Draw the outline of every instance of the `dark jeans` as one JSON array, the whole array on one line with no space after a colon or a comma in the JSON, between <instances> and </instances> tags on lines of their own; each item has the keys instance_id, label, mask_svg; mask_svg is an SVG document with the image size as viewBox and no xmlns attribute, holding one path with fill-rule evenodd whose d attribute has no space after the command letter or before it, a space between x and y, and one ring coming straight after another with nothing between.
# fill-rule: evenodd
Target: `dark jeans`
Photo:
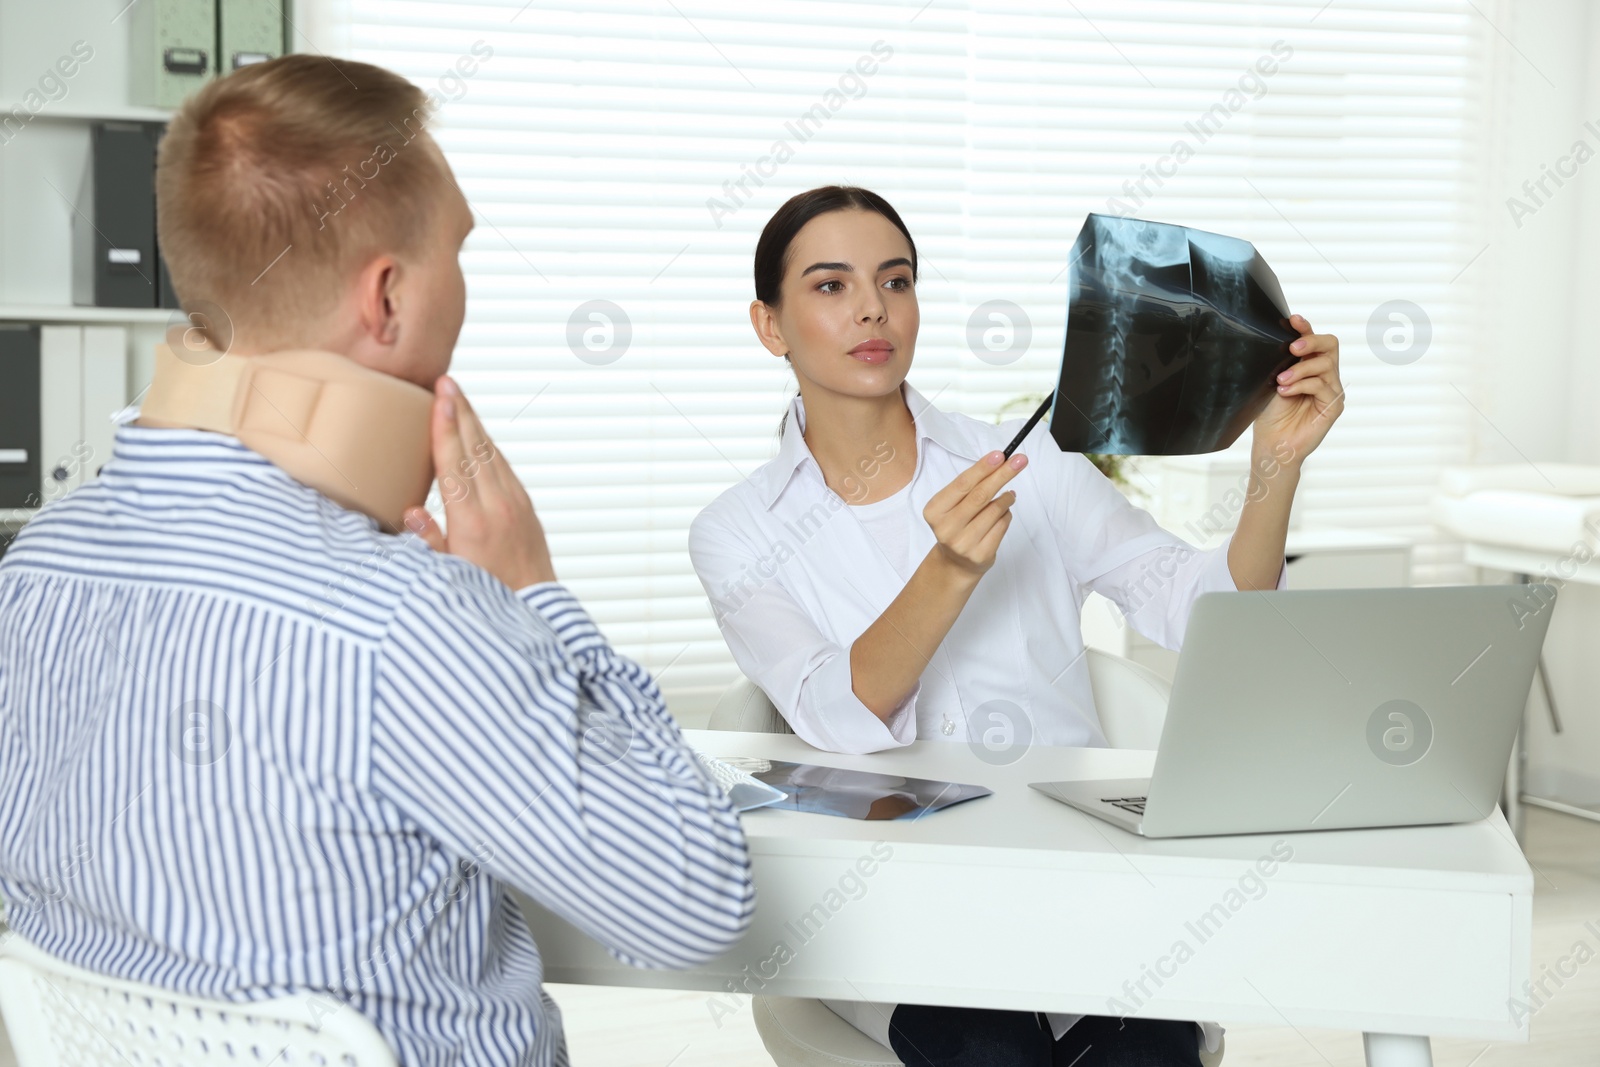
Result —
<instances>
[{"instance_id":1,"label":"dark jeans","mask_svg":"<svg viewBox=\"0 0 1600 1067\"><path fill-rule=\"evenodd\" d=\"M896 1007L890 1022L890 1045L907 1067L1199 1067L1198 1032L1193 1022L1086 1016L1054 1042L1046 1018L1031 1012L943 1007L901 1004Z\"/></svg>"}]
</instances>

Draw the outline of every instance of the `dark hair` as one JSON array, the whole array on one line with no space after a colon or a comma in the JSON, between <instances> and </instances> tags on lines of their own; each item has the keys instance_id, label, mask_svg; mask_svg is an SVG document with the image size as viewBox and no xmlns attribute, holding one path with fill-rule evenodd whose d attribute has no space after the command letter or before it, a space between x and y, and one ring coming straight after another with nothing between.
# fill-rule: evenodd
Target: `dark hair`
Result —
<instances>
[{"instance_id":1,"label":"dark hair","mask_svg":"<svg viewBox=\"0 0 1600 1067\"><path fill-rule=\"evenodd\" d=\"M822 186L796 195L785 202L765 225L756 245L753 272L756 298L771 307L778 306L782 280L788 263L790 247L796 235L812 219L833 211L856 209L878 213L894 225L904 236L909 246L913 281L917 279L918 259L915 243L905 223L889 202L877 193L859 186ZM786 424L786 411L777 429L780 439Z\"/></svg>"},{"instance_id":2,"label":"dark hair","mask_svg":"<svg viewBox=\"0 0 1600 1067\"><path fill-rule=\"evenodd\" d=\"M757 243L754 258L755 298L770 306L777 306L782 282L792 241L805 224L820 215L839 210L856 209L878 213L892 223L905 237L911 249L910 257L913 280L917 278L917 255L915 243L905 223L889 202L875 192L855 186L824 186L798 194L784 203L766 224Z\"/></svg>"}]
</instances>

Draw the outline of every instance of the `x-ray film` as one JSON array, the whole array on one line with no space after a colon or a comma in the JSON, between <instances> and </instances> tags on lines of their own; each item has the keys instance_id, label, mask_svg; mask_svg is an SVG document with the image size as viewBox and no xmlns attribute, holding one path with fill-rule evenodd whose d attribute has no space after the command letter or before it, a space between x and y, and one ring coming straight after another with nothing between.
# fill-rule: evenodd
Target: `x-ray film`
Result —
<instances>
[{"instance_id":1,"label":"x-ray film","mask_svg":"<svg viewBox=\"0 0 1600 1067\"><path fill-rule=\"evenodd\" d=\"M817 813L866 820L889 820L913 818L992 793L987 787L773 760L762 769L750 769L755 778L782 791L786 797L766 807Z\"/></svg>"},{"instance_id":2,"label":"x-ray film","mask_svg":"<svg viewBox=\"0 0 1600 1067\"><path fill-rule=\"evenodd\" d=\"M1297 362L1287 346L1300 335L1288 324L1289 312L1275 274L1248 241L1172 224L1090 213L1074 246L1064 352L1050 426L1051 435L1064 451L1135 455L1185 455L1219 451L1234 442L1275 396L1275 375Z\"/></svg>"}]
</instances>

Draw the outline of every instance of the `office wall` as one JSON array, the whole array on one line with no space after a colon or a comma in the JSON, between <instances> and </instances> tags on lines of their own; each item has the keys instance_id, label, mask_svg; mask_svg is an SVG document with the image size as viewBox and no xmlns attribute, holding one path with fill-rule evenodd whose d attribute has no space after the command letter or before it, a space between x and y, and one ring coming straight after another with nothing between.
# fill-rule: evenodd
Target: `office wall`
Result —
<instances>
[{"instance_id":1,"label":"office wall","mask_svg":"<svg viewBox=\"0 0 1600 1067\"><path fill-rule=\"evenodd\" d=\"M1574 191L1576 204L1574 287L1573 298L1565 310L1572 323L1573 354L1571 377L1574 387L1568 395L1570 458L1577 462L1600 464L1600 378L1600 351L1594 343L1594 309L1600 302L1600 4L1588 3L1586 32L1576 36L1588 64L1585 76L1583 116L1594 128L1585 127L1584 136L1598 155L1587 163Z\"/></svg>"},{"instance_id":2,"label":"office wall","mask_svg":"<svg viewBox=\"0 0 1600 1067\"><path fill-rule=\"evenodd\" d=\"M1477 462L1600 464L1600 346L1595 339L1594 309L1600 306L1600 5L1582 0L1531 0L1502 6L1499 28L1510 42L1497 51L1498 132L1489 184L1491 216L1498 220L1487 249L1471 269L1486 270L1485 334L1476 388L1467 392L1479 412L1473 421ZM1571 583L1562 586L1545 648L1546 662L1566 730L1556 737L1536 691L1527 736L1529 791L1585 803L1600 803L1600 630L1600 587ZM1558 166L1577 174L1534 190L1539 202L1523 188ZM1573 147L1581 140L1596 156L1579 165Z\"/></svg>"},{"instance_id":3,"label":"office wall","mask_svg":"<svg viewBox=\"0 0 1600 1067\"><path fill-rule=\"evenodd\" d=\"M1600 8L1586 0L1539 0L1502 6L1502 28L1511 45L1496 50L1495 97L1500 100L1488 193L1492 228L1488 245L1459 280L1465 283L1481 270L1487 287L1485 340L1475 389L1466 391L1481 414L1474 427L1479 462L1600 461L1600 440L1592 426L1597 377L1590 361L1574 359L1580 340L1593 329L1580 315L1581 278L1595 279L1600 200L1600 161L1590 161L1560 185L1547 178L1548 195L1522 186L1542 179L1581 139L1600 152L1600 136L1584 127L1586 119L1600 129L1600 107L1596 107L1596 36Z\"/></svg>"},{"instance_id":4,"label":"office wall","mask_svg":"<svg viewBox=\"0 0 1600 1067\"><path fill-rule=\"evenodd\" d=\"M1566 714L1566 732L1559 738L1543 732L1544 723L1531 732L1530 770L1536 774L1532 785L1588 804L1600 803L1600 653L1600 587L1572 585L1566 588L1565 616L1549 651L1562 666L1558 697ZM1600 308L1600 156L1586 163L1575 189L1573 293L1564 310L1571 324L1568 405L1569 460L1600 465L1600 343L1596 339L1595 309ZM1588 144L1600 153L1600 10L1600 3L1584 5L1588 17L1586 32L1574 35L1587 62L1584 119L1595 127L1583 132Z\"/></svg>"}]
</instances>

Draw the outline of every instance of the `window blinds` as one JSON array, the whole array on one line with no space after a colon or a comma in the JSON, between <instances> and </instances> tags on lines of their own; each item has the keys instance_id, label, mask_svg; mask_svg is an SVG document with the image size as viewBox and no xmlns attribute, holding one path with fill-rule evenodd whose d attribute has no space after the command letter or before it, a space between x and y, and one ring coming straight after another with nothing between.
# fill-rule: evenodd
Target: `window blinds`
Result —
<instances>
[{"instance_id":1,"label":"window blinds","mask_svg":"<svg viewBox=\"0 0 1600 1067\"><path fill-rule=\"evenodd\" d=\"M776 426L793 379L755 340L747 320L753 247L763 223L788 195L829 182L867 185L894 202L919 242L922 324L911 381L940 405L989 419L1012 398L1049 389L1060 357L1071 246L1086 212L1129 213L1249 238L1276 269L1293 309L1340 338L1349 409L1305 469L1301 522L1398 531L1416 539L1416 582L1458 580L1466 573L1428 521L1427 502L1441 465L1467 460L1475 252L1480 251L1483 98L1492 5L1442 0L1401 3L981 2L720 3L697 0L422 2L327 0L302 7L297 46L384 64L437 94L436 133L479 220L463 256L470 302L453 369L533 494L560 572L620 648L656 671L675 711L694 718L736 674L685 552L687 526L701 506L774 455Z\"/></svg>"}]
</instances>

